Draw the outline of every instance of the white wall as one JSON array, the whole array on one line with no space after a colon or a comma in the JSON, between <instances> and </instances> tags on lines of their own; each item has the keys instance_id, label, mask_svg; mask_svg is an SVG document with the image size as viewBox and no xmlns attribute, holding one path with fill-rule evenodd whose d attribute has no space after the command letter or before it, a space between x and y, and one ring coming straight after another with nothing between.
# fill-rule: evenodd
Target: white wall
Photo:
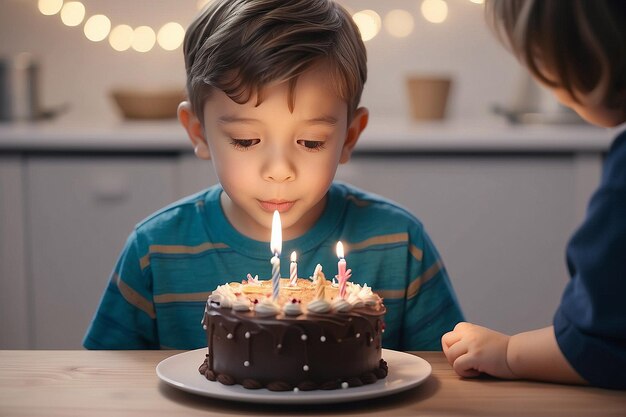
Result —
<instances>
[{"instance_id":1,"label":"white wall","mask_svg":"<svg viewBox=\"0 0 626 417\"><path fill-rule=\"evenodd\" d=\"M484 22L481 6L466 0L449 0L449 17L443 24L432 24L423 19L419 10L420 0L341 0L352 10L373 9L383 16L391 9L402 8L414 13L416 28L412 35L403 39L394 38L384 30L374 39L366 43L369 56L369 78L362 102L371 109L373 116L407 115L407 99L404 89L404 76L410 73L444 73L454 77L455 82L451 95L449 117L462 119L487 117L489 105L510 102L521 72L513 58L493 39ZM68 102L72 107L66 118L77 120L114 120L119 117L109 94L110 89L119 86L152 87L162 85L183 87L184 83L184 69L182 51L166 52L158 48L144 54L133 51L116 52L106 42L92 43L85 38L80 27L68 28L61 23L59 16L42 16L37 9L37 0L0 0L0 56L27 50L40 58L42 66L42 102L48 106ZM104 13L111 17L114 25L124 23L134 27L145 24L157 27L171 20L187 25L196 12L196 0L167 1L141 0L83 0L89 14Z\"/></svg>"}]
</instances>

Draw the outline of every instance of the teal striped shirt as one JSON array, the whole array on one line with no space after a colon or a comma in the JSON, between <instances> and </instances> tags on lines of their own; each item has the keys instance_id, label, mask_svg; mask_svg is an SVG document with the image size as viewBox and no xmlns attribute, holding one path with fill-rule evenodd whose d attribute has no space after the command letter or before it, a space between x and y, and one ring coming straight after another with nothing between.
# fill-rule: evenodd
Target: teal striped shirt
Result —
<instances>
[{"instance_id":1,"label":"teal striped shirt","mask_svg":"<svg viewBox=\"0 0 626 417\"><path fill-rule=\"evenodd\" d=\"M269 243L249 239L235 230L226 219L219 202L222 189L219 185L179 201L157 212L137 225L127 241L84 340L84 346L89 349L192 349L206 346L206 336L200 323L208 295L219 285L244 279L248 273L268 280L271 274ZM337 272L336 242L340 240L345 244L347 266L352 270L351 282L366 283L383 298L387 309L383 347L396 350L441 350L440 337L464 319L439 254L419 221L403 208L383 198L340 183L334 183L329 190L326 208L317 223L303 236L283 243L281 277L289 277L289 254L297 250L299 277L311 276L316 264L320 263L328 278Z\"/></svg>"}]
</instances>

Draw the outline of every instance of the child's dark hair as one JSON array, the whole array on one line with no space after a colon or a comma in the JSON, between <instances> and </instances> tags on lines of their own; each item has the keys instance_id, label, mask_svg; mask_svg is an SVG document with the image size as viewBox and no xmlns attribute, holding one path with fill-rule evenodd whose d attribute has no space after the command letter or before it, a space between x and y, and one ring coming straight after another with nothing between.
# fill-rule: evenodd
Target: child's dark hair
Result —
<instances>
[{"instance_id":1,"label":"child's dark hair","mask_svg":"<svg viewBox=\"0 0 626 417\"><path fill-rule=\"evenodd\" d=\"M511 50L516 57L525 64L533 75L547 85L565 89L575 101L579 101L578 93L584 93L595 102L611 109L622 110L626 113L626 1L622 0L486 0L486 18L500 38Z\"/></svg>"},{"instance_id":2,"label":"child's dark hair","mask_svg":"<svg viewBox=\"0 0 626 417\"><path fill-rule=\"evenodd\" d=\"M236 103L245 103L255 96L258 105L262 100L263 87L274 83L289 82L291 92L289 102L290 110L294 107L294 90L298 76L318 63L323 62L329 66L334 89L339 97L347 102L349 118L358 106L367 75L366 64L366 51L357 27L348 12L331 0L213 0L188 27L184 42L184 52L187 77L187 91L193 112L202 120L204 104L213 87L223 91Z\"/></svg>"}]
</instances>

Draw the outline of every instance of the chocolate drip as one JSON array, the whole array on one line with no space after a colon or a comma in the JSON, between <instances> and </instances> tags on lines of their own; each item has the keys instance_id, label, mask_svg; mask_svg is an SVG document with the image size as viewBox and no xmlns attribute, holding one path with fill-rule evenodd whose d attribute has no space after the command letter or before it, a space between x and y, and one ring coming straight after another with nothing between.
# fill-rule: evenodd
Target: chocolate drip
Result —
<instances>
[{"instance_id":1,"label":"chocolate drip","mask_svg":"<svg viewBox=\"0 0 626 417\"><path fill-rule=\"evenodd\" d=\"M241 312L209 306L205 312L203 321L206 325L209 355L205 361L206 368L199 371L207 377L228 385L236 383L250 389L265 387L272 390L288 390L296 388L303 391L315 389L337 389L343 384L347 386L358 386L371 383L386 376L387 369L381 365L381 334L383 326L382 318L385 312L384 305L377 308L358 308L346 313L304 314L294 317L281 314L271 317L257 317L253 311Z\"/></svg>"}]
</instances>

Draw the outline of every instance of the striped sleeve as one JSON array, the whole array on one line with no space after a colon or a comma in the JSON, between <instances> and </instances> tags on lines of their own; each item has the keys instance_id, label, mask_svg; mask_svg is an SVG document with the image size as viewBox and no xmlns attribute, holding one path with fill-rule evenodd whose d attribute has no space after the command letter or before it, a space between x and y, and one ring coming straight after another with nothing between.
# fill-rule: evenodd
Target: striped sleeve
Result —
<instances>
[{"instance_id":1,"label":"striped sleeve","mask_svg":"<svg viewBox=\"0 0 626 417\"><path fill-rule=\"evenodd\" d=\"M140 251L137 233L133 232L128 239L116 266L83 342L83 346L88 349L159 349L159 344L157 332L155 310L153 300L149 263L146 262L147 250L145 254Z\"/></svg>"},{"instance_id":2,"label":"striped sleeve","mask_svg":"<svg viewBox=\"0 0 626 417\"><path fill-rule=\"evenodd\" d=\"M464 319L445 267L439 254L431 240L424 230L420 228L419 232L411 235L407 270L409 275L402 331L401 350L441 350L441 338L444 333L453 329L456 324Z\"/></svg>"}]
</instances>

